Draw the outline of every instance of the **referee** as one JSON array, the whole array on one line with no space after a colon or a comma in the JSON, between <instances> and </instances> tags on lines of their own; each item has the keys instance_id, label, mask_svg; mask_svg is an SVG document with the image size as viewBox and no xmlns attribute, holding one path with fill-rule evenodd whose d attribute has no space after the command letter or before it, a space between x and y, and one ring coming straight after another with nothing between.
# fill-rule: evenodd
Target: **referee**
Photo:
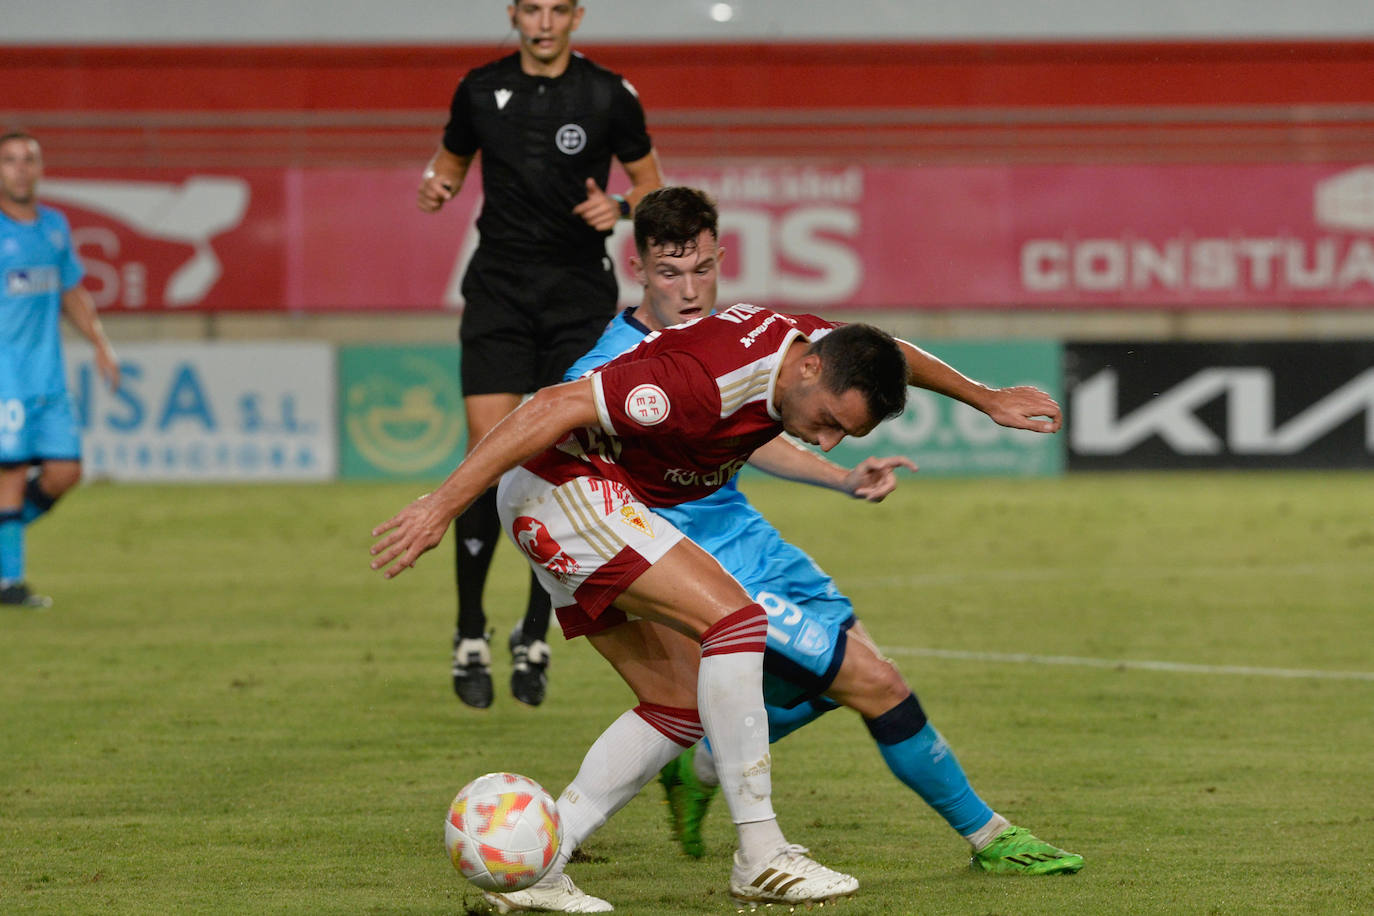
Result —
<instances>
[{"instance_id":1,"label":"referee","mask_svg":"<svg viewBox=\"0 0 1374 916\"><path fill-rule=\"evenodd\" d=\"M479 150L484 201L476 224L481 238L461 283L465 306L460 329L462 383L469 449L533 390L559 382L567 367L591 347L615 312L619 292L604 241L618 220L629 218L638 199L663 183L638 97L629 82L572 51L571 38L586 10L575 0L519 0L506 9L519 40L518 52L467 72L456 89L441 144L425 168L418 193L419 209L434 213L458 192ZM486 708L492 704L491 655L482 595L500 527L493 488L454 521L458 607L452 673L455 692L469 707ZM523 703L539 706L547 688L549 599L532 575L526 614L510 635L512 694ZM623 196L605 194L612 156L619 160L633 187Z\"/></svg>"}]
</instances>

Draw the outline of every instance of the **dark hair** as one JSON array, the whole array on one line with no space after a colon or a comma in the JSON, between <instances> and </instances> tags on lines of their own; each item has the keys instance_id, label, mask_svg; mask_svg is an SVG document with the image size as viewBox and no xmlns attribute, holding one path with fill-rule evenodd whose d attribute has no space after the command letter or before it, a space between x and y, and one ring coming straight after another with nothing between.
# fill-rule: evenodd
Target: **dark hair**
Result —
<instances>
[{"instance_id":1,"label":"dark hair","mask_svg":"<svg viewBox=\"0 0 1374 916\"><path fill-rule=\"evenodd\" d=\"M864 396L871 416L876 422L901 414L906 404L908 368L904 355L892 336L872 325L857 323L842 326L811 343L808 351L821 357L821 381L829 391L838 395L856 389Z\"/></svg>"},{"instance_id":2,"label":"dark hair","mask_svg":"<svg viewBox=\"0 0 1374 916\"><path fill-rule=\"evenodd\" d=\"M700 233L707 229L713 237L718 237L718 212L714 203L706 193L698 189L681 186L665 186L650 192L641 198L634 210L634 233L637 252L642 259L651 246L663 246L671 256L679 256L695 244Z\"/></svg>"},{"instance_id":3,"label":"dark hair","mask_svg":"<svg viewBox=\"0 0 1374 916\"><path fill-rule=\"evenodd\" d=\"M8 142L12 140L27 140L37 142L36 138L31 134L26 131L16 129L0 134L0 144Z\"/></svg>"}]
</instances>

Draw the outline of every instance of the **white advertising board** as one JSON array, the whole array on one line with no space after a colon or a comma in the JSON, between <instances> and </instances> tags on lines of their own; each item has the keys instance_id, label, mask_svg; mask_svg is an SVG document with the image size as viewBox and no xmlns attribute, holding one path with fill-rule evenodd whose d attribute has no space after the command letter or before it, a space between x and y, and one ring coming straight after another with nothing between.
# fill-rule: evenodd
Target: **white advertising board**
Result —
<instances>
[{"instance_id":1,"label":"white advertising board","mask_svg":"<svg viewBox=\"0 0 1374 916\"><path fill-rule=\"evenodd\" d=\"M67 347L67 371L76 417L82 433L85 476L125 481L223 481L326 480L336 477L337 451L334 348L326 343L250 342L160 342L117 346L123 381L117 391L110 391L96 371L90 347L76 344Z\"/></svg>"}]
</instances>

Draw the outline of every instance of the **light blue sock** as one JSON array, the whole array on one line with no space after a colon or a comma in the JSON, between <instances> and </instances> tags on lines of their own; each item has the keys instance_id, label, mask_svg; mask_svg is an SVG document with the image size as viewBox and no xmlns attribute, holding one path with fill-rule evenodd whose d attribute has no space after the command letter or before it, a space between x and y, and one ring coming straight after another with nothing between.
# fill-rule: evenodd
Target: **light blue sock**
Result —
<instances>
[{"instance_id":1,"label":"light blue sock","mask_svg":"<svg viewBox=\"0 0 1374 916\"><path fill-rule=\"evenodd\" d=\"M968 837L989 822L995 813L974 791L956 757L935 728L929 724L913 693L900 704L877 718L865 721L884 759L896 777L914 791L947 821L961 836Z\"/></svg>"},{"instance_id":2,"label":"light blue sock","mask_svg":"<svg viewBox=\"0 0 1374 916\"><path fill-rule=\"evenodd\" d=\"M22 581L25 575L24 534L24 524L20 512L16 510L0 511L0 581L8 584Z\"/></svg>"},{"instance_id":3,"label":"light blue sock","mask_svg":"<svg viewBox=\"0 0 1374 916\"><path fill-rule=\"evenodd\" d=\"M838 704L824 697L819 697L790 708L770 705L766 705L769 728L769 744L774 743L831 710L838 708Z\"/></svg>"}]
</instances>

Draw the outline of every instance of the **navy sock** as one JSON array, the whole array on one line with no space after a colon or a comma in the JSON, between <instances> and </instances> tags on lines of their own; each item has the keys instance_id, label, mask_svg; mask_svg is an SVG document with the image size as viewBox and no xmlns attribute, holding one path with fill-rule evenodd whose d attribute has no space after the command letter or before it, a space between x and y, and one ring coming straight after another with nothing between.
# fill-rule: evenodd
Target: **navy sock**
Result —
<instances>
[{"instance_id":1,"label":"navy sock","mask_svg":"<svg viewBox=\"0 0 1374 916\"><path fill-rule=\"evenodd\" d=\"M24 524L28 524L45 514L53 507L58 498L49 495L40 487L37 476L27 479L24 502L21 512L21 520Z\"/></svg>"}]
</instances>

